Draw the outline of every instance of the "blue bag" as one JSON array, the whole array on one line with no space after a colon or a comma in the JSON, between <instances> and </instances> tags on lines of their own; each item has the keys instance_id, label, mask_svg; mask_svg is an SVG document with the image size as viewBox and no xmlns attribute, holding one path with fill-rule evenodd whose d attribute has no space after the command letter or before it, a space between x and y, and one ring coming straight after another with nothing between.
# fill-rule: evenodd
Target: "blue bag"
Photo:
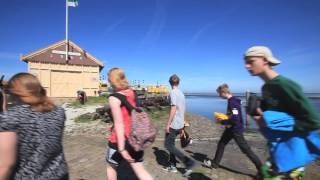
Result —
<instances>
[{"instance_id":1,"label":"blue bag","mask_svg":"<svg viewBox=\"0 0 320 180\"><path fill-rule=\"evenodd\" d=\"M315 131L302 133L293 131L294 122L294 118L286 113L273 111L265 111L263 114L264 119L267 127L260 128L261 133L263 134L270 144L270 151L271 159L278 169L279 172L287 172L294 169L305 165L314 160L320 156L320 136L319 132Z\"/></svg>"}]
</instances>

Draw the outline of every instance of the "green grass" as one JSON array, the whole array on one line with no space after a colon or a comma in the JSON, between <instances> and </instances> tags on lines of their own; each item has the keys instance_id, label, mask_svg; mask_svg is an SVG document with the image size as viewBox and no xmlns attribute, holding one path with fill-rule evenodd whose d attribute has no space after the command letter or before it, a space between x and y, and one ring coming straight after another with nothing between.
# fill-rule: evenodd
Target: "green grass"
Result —
<instances>
[{"instance_id":1,"label":"green grass","mask_svg":"<svg viewBox=\"0 0 320 180\"><path fill-rule=\"evenodd\" d=\"M165 107L161 109L155 107L151 107L150 110L148 110L144 109L144 110L148 115L149 117L152 121L153 122L157 124L161 123L162 125L162 122L166 122L169 117L169 107ZM91 113L87 113L82 115L81 115L75 118L74 121L77 123L90 123L92 120L92 115ZM80 106L82 105L80 104L79 104ZM71 106L74 107L76 106Z\"/></svg>"},{"instance_id":2,"label":"green grass","mask_svg":"<svg viewBox=\"0 0 320 180\"><path fill-rule=\"evenodd\" d=\"M88 97L88 101L83 105L77 100L72 102L68 104L68 107L77 108L79 108L86 105L104 105L108 103L108 95L100 95L102 96L94 97Z\"/></svg>"},{"instance_id":3,"label":"green grass","mask_svg":"<svg viewBox=\"0 0 320 180\"><path fill-rule=\"evenodd\" d=\"M144 109L145 111L148 115L151 120L156 123L161 122L166 122L166 121L169 117L169 107L164 107L161 109L154 107L153 107L149 110Z\"/></svg>"},{"instance_id":4,"label":"green grass","mask_svg":"<svg viewBox=\"0 0 320 180\"><path fill-rule=\"evenodd\" d=\"M78 123L88 123L92 121L91 118L92 120L92 114L88 113L86 114L84 114L79 116L74 119L75 122Z\"/></svg>"}]
</instances>

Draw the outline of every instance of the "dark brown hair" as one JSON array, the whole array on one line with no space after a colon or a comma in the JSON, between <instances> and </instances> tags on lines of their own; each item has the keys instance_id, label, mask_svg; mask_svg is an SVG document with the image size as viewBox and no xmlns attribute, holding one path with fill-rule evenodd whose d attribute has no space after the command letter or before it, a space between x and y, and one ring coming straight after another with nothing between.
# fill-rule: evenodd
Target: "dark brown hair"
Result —
<instances>
[{"instance_id":1,"label":"dark brown hair","mask_svg":"<svg viewBox=\"0 0 320 180\"><path fill-rule=\"evenodd\" d=\"M178 76L175 74L174 73L171 77L170 75L169 82L171 86L175 86L179 85L180 80Z\"/></svg>"},{"instance_id":2,"label":"dark brown hair","mask_svg":"<svg viewBox=\"0 0 320 180\"><path fill-rule=\"evenodd\" d=\"M15 98L26 104L30 105L32 110L38 112L47 112L51 111L56 107L46 94L46 90L41 86L41 84L37 78L37 77L31 74L27 73L19 73L15 75L8 81L8 83L7 88L9 93Z\"/></svg>"}]
</instances>

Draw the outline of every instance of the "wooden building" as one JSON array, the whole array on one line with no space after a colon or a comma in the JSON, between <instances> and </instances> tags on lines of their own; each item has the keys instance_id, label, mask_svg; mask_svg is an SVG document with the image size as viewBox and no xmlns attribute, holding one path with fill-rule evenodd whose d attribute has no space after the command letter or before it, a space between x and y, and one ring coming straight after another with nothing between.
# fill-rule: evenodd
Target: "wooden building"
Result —
<instances>
[{"instance_id":1,"label":"wooden building","mask_svg":"<svg viewBox=\"0 0 320 180\"><path fill-rule=\"evenodd\" d=\"M37 76L40 80L43 86L47 91L48 96L53 97L77 97L77 90L82 90L86 92L87 96L97 96L99 88L99 82L100 72L104 67L103 63L69 40L69 49L68 54L69 58L66 61L65 45L67 41L63 40L47 47L36 51L21 57L21 60L28 63L28 72Z\"/></svg>"}]
</instances>

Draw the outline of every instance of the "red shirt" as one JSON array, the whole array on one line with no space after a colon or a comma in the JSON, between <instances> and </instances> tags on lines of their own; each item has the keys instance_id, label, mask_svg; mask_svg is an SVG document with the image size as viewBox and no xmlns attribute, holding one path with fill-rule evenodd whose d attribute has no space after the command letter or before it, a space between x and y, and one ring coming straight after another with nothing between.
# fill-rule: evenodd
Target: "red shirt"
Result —
<instances>
[{"instance_id":1,"label":"red shirt","mask_svg":"<svg viewBox=\"0 0 320 180\"><path fill-rule=\"evenodd\" d=\"M127 140L127 136L128 138L131 131L131 119L130 114L125 106L121 106L121 110L122 114L124 127L125 137ZM133 90L128 90L130 91L121 91L121 94L125 95L128 101L131 105L136 106L135 97ZM117 138L114 126L111 130L111 136L109 138L109 142L113 143L117 143Z\"/></svg>"}]
</instances>

